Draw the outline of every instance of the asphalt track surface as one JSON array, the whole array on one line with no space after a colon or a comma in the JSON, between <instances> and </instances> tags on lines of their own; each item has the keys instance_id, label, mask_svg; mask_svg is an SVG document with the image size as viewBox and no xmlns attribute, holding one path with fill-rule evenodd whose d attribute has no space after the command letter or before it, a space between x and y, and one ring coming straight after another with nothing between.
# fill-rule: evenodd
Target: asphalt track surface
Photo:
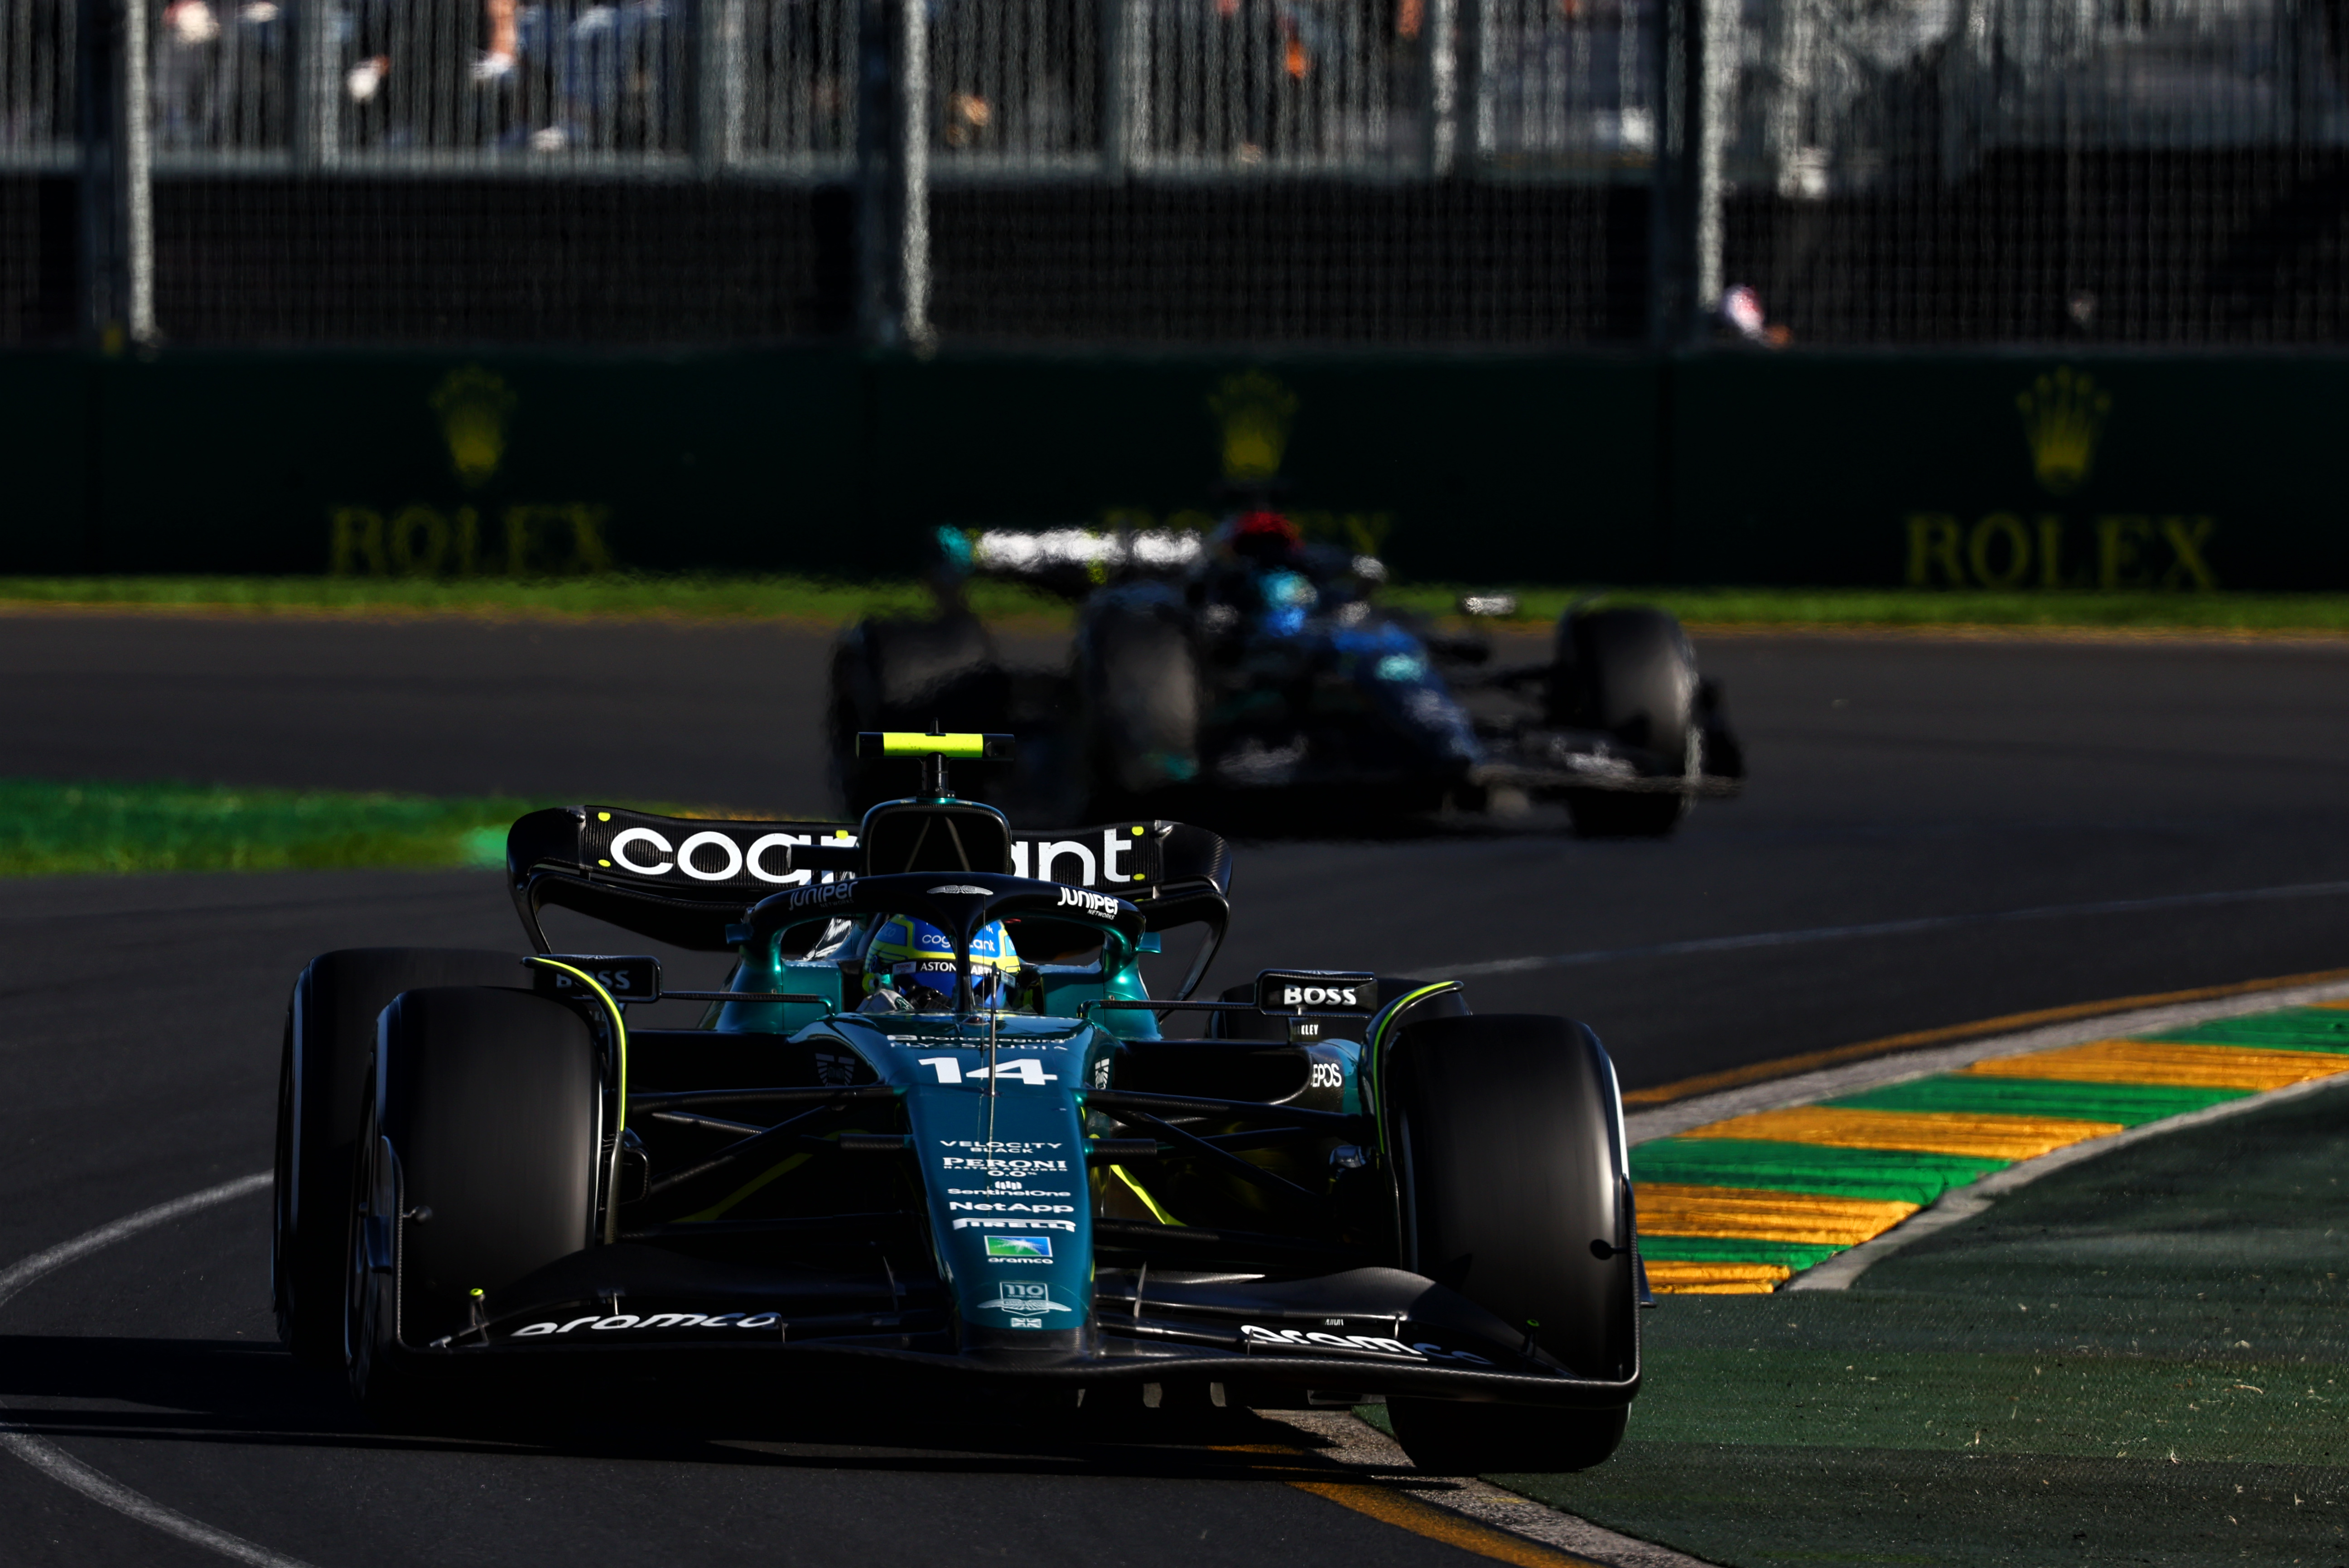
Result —
<instances>
[{"instance_id":1,"label":"asphalt track surface","mask_svg":"<svg viewBox=\"0 0 2349 1568\"><path fill-rule=\"evenodd\" d=\"M1404 824L1374 841L1300 838L1244 846L1235 887L1238 915L1219 981L1275 962L1409 971L1542 959L1471 981L1479 1009L1573 1012L1609 1040L1629 1086L2013 1012L2349 966L2349 647L1738 637L1701 643L1753 754L1754 787L1662 844L1577 843L1540 814L1511 829ZM737 1400L700 1425L615 1389L608 1418L568 1427L559 1443L451 1444L384 1437L276 1352L265 1310L264 1199L234 1201L65 1267L0 1308L0 1402L82 1461L175 1510L316 1565L610 1561L708 1563L989 1558L1092 1563L1468 1562L1463 1554L1258 1475L1173 1424L1073 1434L1048 1421L935 1414L898 1398L858 1409ZM803 629L57 616L0 619L0 722L8 774L676 801L810 813L825 807L814 733L824 636ZM290 979L316 950L375 942L520 944L510 909L490 873L347 873L16 882L0 909L0 1263L267 1164L279 1027ZM47 1563L221 1562L0 1460L0 1560Z\"/></svg>"}]
</instances>

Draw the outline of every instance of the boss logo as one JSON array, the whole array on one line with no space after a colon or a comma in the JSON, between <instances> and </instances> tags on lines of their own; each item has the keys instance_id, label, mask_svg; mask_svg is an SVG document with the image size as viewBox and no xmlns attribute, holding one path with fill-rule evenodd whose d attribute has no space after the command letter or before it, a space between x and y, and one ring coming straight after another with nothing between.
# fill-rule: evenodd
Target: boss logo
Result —
<instances>
[{"instance_id":1,"label":"boss logo","mask_svg":"<svg viewBox=\"0 0 2349 1568\"><path fill-rule=\"evenodd\" d=\"M544 963L533 965L533 989L547 994L591 997L590 986L578 976L584 973L618 1002L657 1000L661 987L658 960L650 956L549 954Z\"/></svg>"},{"instance_id":2,"label":"boss logo","mask_svg":"<svg viewBox=\"0 0 2349 1568\"><path fill-rule=\"evenodd\" d=\"M1268 1012L1336 1012L1368 1014L1377 1010L1377 982L1374 975L1335 971L1264 971L1257 977L1257 1005Z\"/></svg>"}]
</instances>

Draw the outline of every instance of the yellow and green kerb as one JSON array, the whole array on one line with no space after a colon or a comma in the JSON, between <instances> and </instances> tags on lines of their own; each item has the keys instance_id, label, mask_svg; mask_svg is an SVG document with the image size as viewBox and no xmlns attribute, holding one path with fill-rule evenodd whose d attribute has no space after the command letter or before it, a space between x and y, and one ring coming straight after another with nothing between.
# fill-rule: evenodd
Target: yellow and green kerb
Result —
<instances>
[{"instance_id":1,"label":"yellow and green kerb","mask_svg":"<svg viewBox=\"0 0 2349 1568\"><path fill-rule=\"evenodd\" d=\"M2153 1121L2349 1071L2349 1002L2334 1002L1982 1061L1964 1069L1808 1105L1739 1116L1635 1147L1631 1152L1641 1251L1651 1288L1659 1293L1759 1293L1890 1228L1942 1195L2017 1162Z\"/></svg>"}]
</instances>

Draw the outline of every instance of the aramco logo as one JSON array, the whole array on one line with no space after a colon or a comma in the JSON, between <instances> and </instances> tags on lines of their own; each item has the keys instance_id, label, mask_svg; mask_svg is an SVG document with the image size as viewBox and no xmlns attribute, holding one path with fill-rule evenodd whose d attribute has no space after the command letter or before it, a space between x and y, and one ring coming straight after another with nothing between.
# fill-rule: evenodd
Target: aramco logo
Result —
<instances>
[{"instance_id":1,"label":"aramco logo","mask_svg":"<svg viewBox=\"0 0 2349 1568\"><path fill-rule=\"evenodd\" d=\"M1906 517L1907 581L1911 586L1999 589L2214 589L2219 586L2206 553L2217 522L2211 515L2101 511L2086 518L2086 547L2075 545L2076 519L2061 512L2018 508L1992 511L1969 524L1951 512L1914 512ZM2039 375L2013 399L2033 477L2047 494L2063 499L2080 493L2090 482L2116 400L2086 373L2066 366Z\"/></svg>"},{"instance_id":2,"label":"aramco logo","mask_svg":"<svg viewBox=\"0 0 2349 1568\"><path fill-rule=\"evenodd\" d=\"M574 576L611 570L614 563L605 536L609 507L581 503L492 503L442 504L419 500L397 509L352 504L330 508L329 568L336 575L435 576L492 575L520 576ZM521 400L502 378L476 364L450 371L425 400L448 450L450 471L463 491L478 493L495 481L507 455L509 422Z\"/></svg>"}]
</instances>

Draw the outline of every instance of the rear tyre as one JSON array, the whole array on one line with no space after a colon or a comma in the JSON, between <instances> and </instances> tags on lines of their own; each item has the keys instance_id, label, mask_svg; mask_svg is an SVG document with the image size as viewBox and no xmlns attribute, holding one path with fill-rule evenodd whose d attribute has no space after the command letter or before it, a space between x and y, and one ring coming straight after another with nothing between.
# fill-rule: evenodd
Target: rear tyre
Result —
<instances>
[{"instance_id":1,"label":"rear tyre","mask_svg":"<svg viewBox=\"0 0 2349 1568\"><path fill-rule=\"evenodd\" d=\"M1146 798L1190 784L1197 777L1202 705L1196 658L1179 606L1138 597L1102 606L1089 618L1079 641L1079 683L1085 711L1089 770L1103 806Z\"/></svg>"},{"instance_id":2,"label":"rear tyre","mask_svg":"<svg viewBox=\"0 0 2349 1568\"><path fill-rule=\"evenodd\" d=\"M345 1251L367 1062L376 1044L378 1015L399 992L420 986L510 984L521 976L516 956L479 950L387 948L336 950L320 955L299 976L290 1002L282 1049L275 1151L272 1261L273 1297L280 1339L306 1365L336 1368L344 1363L343 1313Z\"/></svg>"},{"instance_id":3,"label":"rear tyre","mask_svg":"<svg viewBox=\"0 0 2349 1568\"><path fill-rule=\"evenodd\" d=\"M1598 1041L1583 1025L1558 1017L1487 1014L1430 1020L1406 1026L1393 1055L1394 1144L1399 1155L1404 1266L1458 1292L1531 1336L1537 1348L1580 1376L1613 1381L1628 1378L1637 1363L1637 1303L1629 1210L1614 1143L1614 1075ZM1441 1475L1587 1469L1611 1454L1623 1433L1629 1406L1576 1410L1398 1397L1388 1405L1398 1440L1420 1468Z\"/></svg>"},{"instance_id":4,"label":"rear tyre","mask_svg":"<svg viewBox=\"0 0 2349 1568\"><path fill-rule=\"evenodd\" d=\"M1677 620L1652 608L1629 607L1568 615L1560 620L1547 705L1552 723L1604 732L1636 754L1643 775L1659 777L1702 771L1702 745L1696 711L1699 683L1693 654ZM1681 794L1571 790L1566 794L1568 813L1577 835L1588 837L1658 837L1669 835L1689 810L1690 797Z\"/></svg>"},{"instance_id":5,"label":"rear tyre","mask_svg":"<svg viewBox=\"0 0 2349 1568\"><path fill-rule=\"evenodd\" d=\"M478 987L408 991L387 1010L367 1106L358 1199L352 1210L347 1319L352 1388L372 1417L395 1427L461 1411L450 1367L428 1353L437 1343L463 1340L474 1320L472 1291L481 1290L491 1311L501 1287L590 1244L596 1190L598 1075L594 1042L585 1022L565 1004L523 992Z\"/></svg>"},{"instance_id":6,"label":"rear tyre","mask_svg":"<svg viewBox=\"0 0 2349 1568\"><path fill-rule=\"evenodd\" d=\"M833 649L827 722L835 785L850 816L859 815L875 803L911 794L912 776L903 763L857 758L854 741L859 731L926 728L936 719L948 731L1000 729L1006 693L991 642L978 618L967 615L924 620L870 619L851 627Z\"/></svg>"}]
</instances>

